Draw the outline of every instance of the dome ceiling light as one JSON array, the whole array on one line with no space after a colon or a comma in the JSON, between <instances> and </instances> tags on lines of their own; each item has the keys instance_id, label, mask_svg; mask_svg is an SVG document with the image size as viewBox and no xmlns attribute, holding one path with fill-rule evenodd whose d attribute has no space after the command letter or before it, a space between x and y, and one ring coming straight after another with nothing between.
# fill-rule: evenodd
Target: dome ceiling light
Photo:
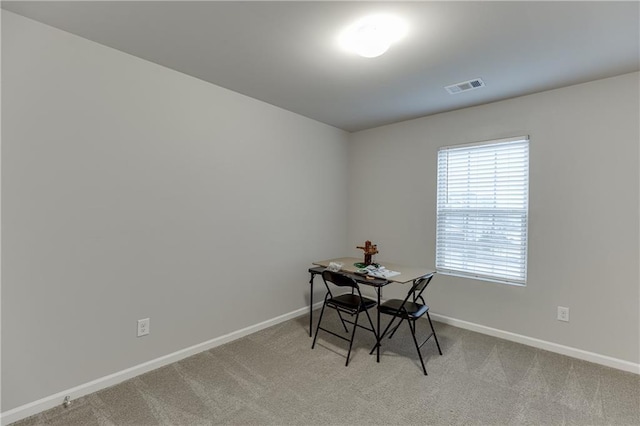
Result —
<instances>
[{"instance_id":1,"label":"dome ceiling light","mask_svg":"<svg viewBox=\"0 0 640 426\"><path fill-rule=\"evenodd\" d=\"M357 21L345 29L341 34L339 38L341 46L346 50L368 58L378 57L386 52L393 43L403 38L407 32L407 26L404 21L394 16L388 15L371 15Z\"/></svg>"}]
</instances>

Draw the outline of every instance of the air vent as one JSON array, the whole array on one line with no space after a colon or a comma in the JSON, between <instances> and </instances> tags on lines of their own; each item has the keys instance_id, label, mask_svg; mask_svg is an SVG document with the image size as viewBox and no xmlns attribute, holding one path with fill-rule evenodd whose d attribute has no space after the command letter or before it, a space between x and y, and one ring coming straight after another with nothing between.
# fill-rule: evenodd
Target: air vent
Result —
<instances>
[{"instance_id":1,"label":"air vent","mask_svg":"<svg viewBox=\"0 0 640 426\"><path fill-rule=\"evenodd\" d=\"M479 78L447 86L444 88L451 94L455 94L483 87L485 86L484 82Z\"/></svg>"}]
</instances>

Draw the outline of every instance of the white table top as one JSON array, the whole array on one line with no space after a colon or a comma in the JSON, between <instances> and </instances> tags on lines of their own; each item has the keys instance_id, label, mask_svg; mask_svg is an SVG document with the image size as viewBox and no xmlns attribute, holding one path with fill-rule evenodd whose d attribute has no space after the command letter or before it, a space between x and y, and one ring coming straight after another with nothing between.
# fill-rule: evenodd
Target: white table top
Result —
<instances>
[{"instance_id":1,"label":"white table top","mask_svg":"<svg viewBox=\"0 0 640 426\"><path fill-rule=\"evenodd\" d=\"M376 260L375 263L383 266L389 270L400 272L400 274L387 278L389 282L405 283L409 282L434 272L432 269L421 267L417 267L402 265ZM347 257L343 257L313 262L314 265L325 267L328 267L330 262L343 263L341 270L353 273L358 271L358 267L354 266L354 263L363 263L363 258Z\"/></svg>"}]
</instances>

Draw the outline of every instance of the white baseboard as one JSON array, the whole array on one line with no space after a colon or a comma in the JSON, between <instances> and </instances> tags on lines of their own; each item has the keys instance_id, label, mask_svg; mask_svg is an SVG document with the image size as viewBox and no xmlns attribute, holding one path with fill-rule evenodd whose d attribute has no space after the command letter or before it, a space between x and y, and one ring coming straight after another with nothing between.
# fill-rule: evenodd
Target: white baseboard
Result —
<instances>
[{"instance_id":1,"label":"white baseboard","mask_svg":"<svg viewBox=\"0 0 640 426\"><path fill-rule=\"evenodd\" d=\"M4 426L54 407L61 405L65 397L69 395L72 400L106 388L142 374L232 341L288 320L307 314L310 308L304 307L283 315L175 352L72 388L57 393L41 399L15 408L0 414L0 424ZM541 340L440 315L436 313L431 313L432 319L446 324L538 348L622 370L634 373L640 374L640 365L630 362L562 345ZM314 303L314 310L320 308L323 302Z\"/></svg>"},{"instance_id":2,"label":"white baseboard","mask_svg":"<svg viewBox=\"0 0 640 426\"><path fill-rule=\"evenodd\" d=\"M449 317L432 312L431 316L433 320L461 328L515 342L571 357L633 373L640 374L640 364L635 363L579 349L534 338L481 325Z\"/></svg>"},{"instance_id":3,"label":"white baseboard","mask_svg":"<svg viewBox=\"0 0 640 426\"><path fill-rule=\"evenodd\" d=\"M232 341L285 321L307 314L309 310L308 306L245 328L178 351L92 381L57 393L7 411L0 414L0 424L4 426L63 404L64 397L69 396L72 401L78 398L114 385L142 374ZM323 302L314 304L314 309L321 307Z\"/></svg>"}]
</instances>

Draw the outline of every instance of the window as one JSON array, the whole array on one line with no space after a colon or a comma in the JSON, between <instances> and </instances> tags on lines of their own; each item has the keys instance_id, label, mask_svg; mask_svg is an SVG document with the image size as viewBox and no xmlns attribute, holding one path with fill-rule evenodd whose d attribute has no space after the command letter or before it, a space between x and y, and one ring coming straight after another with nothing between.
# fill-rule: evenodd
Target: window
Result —
<instances>
[{"instance_id":1,"label":"window","mask_svg":"<svg viewBox=\"0 0 640 426\"><path fill-rule=\"evenodd\" d=\"M480 143L440 148L438 155L436 258L436 268L440 273L493 281L524 285L526 281L527 263L529 141L527 136Z\"/></svg>"}]
</instances>

